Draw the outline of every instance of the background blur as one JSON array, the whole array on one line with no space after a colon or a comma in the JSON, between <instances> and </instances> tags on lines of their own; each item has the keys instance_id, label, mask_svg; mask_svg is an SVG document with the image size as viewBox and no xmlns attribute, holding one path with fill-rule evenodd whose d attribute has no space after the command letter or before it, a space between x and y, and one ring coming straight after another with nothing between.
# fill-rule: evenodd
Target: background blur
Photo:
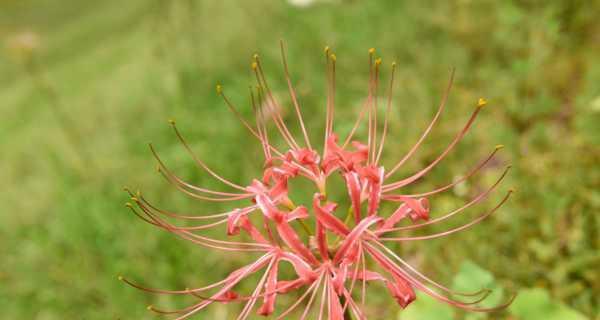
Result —
<instances>
[{"instance_id":1,"label":"background blur","mask_svg":"<svg viewBox=\"0 0 600 320\"><path fill-rule=\"evenodd\" d=\"M128 200L122 186L138 189L163 207L184 212L216 212L220 206L196 202L177 192L158 175L147 143L152 141L171 168L194 183L215 188L221 187L198 170L175 138L166 120L172 117L196 150L218 173L244 184L261 172L260 147L229 113L213 89L220 82L247 117L251 116L246 89L252 80L249 64L252 53L260 52L272 88L287 103L279 54L279 38L287 40L289 64L313 138L322 137L325 95L323 47L329 44L338 56L338 129L347 131L367 90L367 49L374 46L387 67L394 60L399 63L390 135L383 161L389 166L410 148L432 117L453 66L458 69L448 108L424 146L400 175L422 168L444 148L469 115L480 95L490 100L471 132L455 151L414 190L425 191L458 177L499 144L506 146L494 164L465 184L432 199L434 216L456 208L495 179L508 162L514 169L493 198L452 221L456 226L492 206L511 186L519 191L498 214L468 231L438 240L409 243L395 249L430 277L458 289L484 286L499 289L490 303L499 302L515 289L521 294L507 311L492 315L467 315L423 297L402 313L384 289L370 291L368 314L386 319L592 319L600 313L600 29L598 1L461 1L433 6L427 2L367 1L263 1L254 4L240 1L53 1L7 0L0 2L0 180L0 319L153 319L145 307L150 303L164 308L185 307L191 300L146 294L117 281L118 274L153 287L180 288L203 285L219 279L244 262L247 257L203 250L142 222L122 205ZM234 318L236 305L217 305L203 313L213 319ZM427 231L444 231L448 224Z\"/></svg>"}]
</instances>

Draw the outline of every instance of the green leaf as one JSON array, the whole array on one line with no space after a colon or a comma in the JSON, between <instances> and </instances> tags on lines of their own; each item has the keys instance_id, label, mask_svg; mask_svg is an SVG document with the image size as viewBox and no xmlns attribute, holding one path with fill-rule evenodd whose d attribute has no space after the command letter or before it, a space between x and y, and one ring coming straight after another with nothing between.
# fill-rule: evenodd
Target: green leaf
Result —
<instances>
[{"instance_id":1,"label":"green leaf","mask_svg":"<svg viewBox=\"0 0 600 320\"><path fill-rule=\"evenodd\" d=\"M417 295L417 299L405 309L400 311L398 314L398 320L420 320L425 319L448 320L453 320L453 308L442 302L436 300L428 295L418 292Z\"/></svg>"},{"instance_id":2,"label":"green leaf","mask_svg":"<svg viewBox=\"0 0 600 320\"><path fill-rule=\"evenodd\" d=\"M465 261L462 264L458 272L453 279L453 289L457 291L466 292L475 292L484 289L489 289L493 292L482 302L479 305L483 307L492 307L501 303L503 295L503 290L497 286L495 279L491 272L487 271L471 261ZM477 320L486 318L485 314L477 313L470 313L466 315L465 319L470 320Z\"/></svg>"},{"instance_id":3,"label":"green leaf","mask_svg":"<svg viewBox=\"0 0 600 320\"><path fill-rule=\"evenodd\" d=\"M539 288L521 290L516 299L509 308L509 311L520 319L525 320L560 320L564 319L575 320L585 320L585 316L563 304L553 301L546 290Z\"/></svg>"},{"instance_id":4,"label":"green leaf","mask_svg":"<svg viewBox=\"0 0 600 320\"><path fill-rule=\"evenodd\" d=\"M495 286L495 281L493 275L488 271L482 268L470 261L466 261L462 263L458 273L455 276L453 280L453 288L458 291L476 291L485 288L490 288Z\"/></svg>"}]
</instances>

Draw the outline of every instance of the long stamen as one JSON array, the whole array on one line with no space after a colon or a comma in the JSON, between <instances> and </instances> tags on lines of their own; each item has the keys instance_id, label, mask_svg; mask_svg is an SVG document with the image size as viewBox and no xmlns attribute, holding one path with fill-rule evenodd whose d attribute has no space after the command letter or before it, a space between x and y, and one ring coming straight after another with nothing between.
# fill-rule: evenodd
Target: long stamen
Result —
<instances>
[{"instance_id":1,"label":"long stamen","mask_svg":"<svg viewBox=\"0 0 600 320\"><path fill-rule=\"evenodd\" d=\"M380 238L381 240L386 241L412 241L433 239L443 237L466 229L482 221L491 215L505 203L513 192L513 190L509 190L505 197L501 201L501 202L492 209L483 215L466 224L459 227L455 228L442 232L434 234L424 236L404 237L384 238Z\"/></svg>"},{"instance_id":2,"label":"long stamen","mask_svg":"<svg viewBox=\"0 0 600 320\"><path fill-rule=\"evenodd\" d=\"M444 92L441 102L436 113L434 117L422 135L417 142L405 156L385 175L386 179L395 173L416 151L430 132L434 125L437 121L443 110L446 104L453 82L455 71L456 70L452 69L450 77L447 88Z\"/></svg>"},{"instance_id":3,"label":"long stamen","mask_svg":"<svg viewBox=\"0 0 600 320\"><path fill-rule=\"evenodd\" d=\"M262 268L271 256L271 253L268 253L260 258L247 268L239 275L230 280L230 283L227 284L216 294L212 297L216 297L226 292L232 288L238 283L245 277L249 274L257 271L256 268ZM192 310L185 314L175 319L176 320L182 320L187 318L198 312L203 309L211 303L211 301L203 301L195 306Z\"/></svg>"},{"instance_id":4,"label":"long stamen","mask_svg":"<svg viewBox=\"0 0 600 320\"><path fill-rule=\"evenodd\" d=\"M301 317L300 316L300 320L304 320L306 317L311 308L317 294L319 290L321 283L323 280L324 276L324 272L323 271L319 277L318 283L313 292L305 308Z\"/></svg>"},{"instance_id":5,"label":"long stamen","mask_svg":"<svg viewBox=\"0 0 600 320\"><path fill-rule=\"evenodd\" d=\"M358 275L360 264L359 260L354 263L355 265L354 269L353 271L351 284L348 291L351 293L353 292L358 276ZM359 242L359 257L362 257L363 253L362 244L362 242ZM350 301L346 300L343 307L343 312L345 312L348 306L349 302ZM364 271L363 273L363 279L364 277Z\"/></svg>"},{"instance_id":6,"label":"long stamen","mask_svg":"<svg viewBox=\"0 0 600 320\"><path fill-rule=\"evenodd\" d=\"M367 141L368 151L368 158L367 162L370 163L371 157L371 151L373 147L373 109L372 104L373 100L374 76L373 60L375 49L371 48L369 51L369 82L367 103L368 105L368 136Z\"/></svg>"},{"instance_id":7,"label":"long stamen","mask_svg":"<svg viewBox=\"0 0 600 320\"><path fill-rule=\"evenodd\" d=\"M375 60L375 67L373 85L373 101L372 105L373 113L373 124L372 128L373 132L373 138L371 156L371 163L375 163L376 156L377 150L377 138L378 116L377 118L378 110L378 98L379 76L379 69L382 61L380 57Z\"/></svg>"},{"instance_id":8,"label":"long stamen","mask_svg":"<svg viewBox=\"0 0 600 320\"><path fill-rule=\"evenodd\" d=\"M276 258L272 258L264 273L255 289L253 293L253 296L257 296L264 286L266 280L270 271L277 259ZM254 297L248 301L241 313L239 315L237 319L237 320L241 320L246 319L256 302L258 297Z\"/></svg>"},{"instance_id":9,"label":"long stamen","mask_svg":"<svg viewBox=\"0 0 600 320\"><path fill-rule=\"evenodd\" d=\"M168 294L183 295L188 294L192 292L200 292L212 289L219 286L228 281L228 279L226 278L220 281L207 286L198 288L181 290L167 290L151 288L145 287L135 283L127 279L122 276L119 276L118 279L123 282L131 286L140 290L152 293L163 294Z\"/></svg>"},{"instance_id":10,"label":"long stamen","mask_svg":"<svg viewBox=\"0 0 600 320\"><path fill-rule=\"evenodd\" d=\"M236 117L253 135L259 139L261 139L259 135L256 131L242 116L237 109L230 101L225 94L223 90L223 87L219 84L217 84L216 87L217 94L222 97L229 109Z\"/></svg>"},{"instance_id":11,"label":"long stamen","mask_svg":"<svg viewBox=\"0 0 600 320\"><path fill-rule=\"evenodd\" d=\"M335 116L335 105L336 83L336 63L337 59L336 55L332 53L330 56L331 62L331 95L330 111L329 132L330 136L333 132L333 127Z\"/></svg>"},{"instance_id":12,"label":"long stamen","mask_svg":"<svg viewBox=\"0 0 600 320\"><path fill-rule=\"evenodd\" d=\"M202 236L183 230L178 230L171 224L157 217L140 202L135 202L139 207L151 221L144 219L146 221L173 233L181 237L189 240L195 243L212 248L233 251L263 251L271 247L269 245L249 242L238 242L218 240ZM251 249L232 247L223 247L220 245L255 247ZM128 206L136 215L141 216L133 206Z\"/></svg>"},{"instance_id":13,"label":"long stamen","mask_svg":"<svg viewBox=\"0 0 600 320\"><path fill-rule=\"evenodd\" d=\"M385 139L387 134L388 128L388 121L391 108L392 101L393 91L395 77L396 62L392 63L390 80L388 92L387 104L382 135L380 144L376 159L374 164L378 164L384 147Z\"/></svg>"},{"instance_id":14,"label":"long stamen","mask_svg":"<svg viewBox=\"0 0 600 320\"><path fill-rule=\"evenodd\" d=\"M201 200L219 202L228 202L230 201L246 199L251 197L251 195L245 196L232 197L224 198L214 198L203 196L188 190L183 187L169 176L164 171L159 169L158 171L163 175L163 177L177 189L193 198Z\"/></svg>"},{"instance_id":15,"label":"long stamen","mask_svg":"<svg viewBox=\"0 0 600 320\"><path fill-rule=\"evenodd\" d=\"M159 173L162 169L167 176L175 181L179 184L185 186L189 188L197 191L215 195L228 196L236 197L239 196L246 195L250 194L246 192L244 193L236 193L217 191L199 187L186 182L171 172L161 159L160 157L154 148L152 144L148 144L153 155L157 161L159 165L158 169Z\"/></svg>"},{"instance_id":16,"label":"long stamen","mask_svg":"<svg viewBox=\"0 0 600 320\"><path fill-rule=\"evenodd\" d=\"M326 271L325 280L323 289L321 297L321 302L319 310L319 315L318 320L322 320L324 313L324 307L326 299L326 295L328 288L330 284L330 278L329 271Z\"/></svg>"},{"instance_id":17,"label":"long stamen","mask_svg":"<svg viewBox=\"0 0 600 320\"><path fill-rule=\"evenodd\" d=\"M204 200L213 201L225 201L236 200L250 197L253 194L247 193L237 193L223 192L215 191L195 186L183 180L176 175L171 172L158 155L158 154L151 144L150 146L151 152L159 164L157 168L159 173L163 174L166 179L170 182L179 186L183 188L188 188L195 191L202 192L210 194L223 196L220 198L213 198L205 196L201 196L194 193L199 198Z\"/></svg>"},{"instance_id":18,"label":"long stamen","mask_svg":"<svg viewBox=\"0 0 600 320\"><path fill-rule=\"evenodd\" d=\"M361 261L363 277L362 281L361 294L361 305L363 309L365 308L366 294L366 258L364 252L364 250L361 250ZM362 241L361 243L361 249L362 247Z\"/></svg>"},{"instance_id":19,"label":"long stamen","mask_svg":"<svg viewBox=\"0 0 600 320\"><path fill-rule=\"evenodd\" d=\"M315 281L300 297L298 300L287 309L278 316L277 320L283 319L299 305L315 288L320 282L321 277L320 279L319 277L319 281Z\"/></svg>"},{"instance_id":20,"label":"long stamen","mask_svg":"<svg viewBox=\"0 0 600 320\"><path fill-rule=\"evenodd\" d=\"M265 127L264 132L266 132L266 122L268 117L270 116L275 124L279 132L288 146L293 149L295 148L292 142L286 134L283 128L280 120L278 106L273 105L273 103L265 99L268 98L268 94L262 82L260 75L258 71L258 64L256 61L252 63L252 68L255 74L256 79L257 83L257 87L258 101L259 103L257 107L261 112L260 114L262 123L265 123ZM269 110L266 111L262 110L265 108Z\"/></svg>"},{"instance_id":21,"label":"long stamen","mask_svg":"<svg viewBox=\"0 0 600 320\"><path fill-rule=\"evenodd\" d=\"M268 159L270 159L270 152L271 150L281 156L283 154L269 143L266 131L266 121L265 117L260 116L257 120L261 120L263 126L262 131L262 136L260 133L260 128L257 123L257 128L258 132L251 127L246 120L243 119L237 110L229 100L225 96L221 85L217 85L217 93L222 96L230 110L234 113L239 120L248 130L249 132L261 142L268 152L269 156ZM258 109L259 112L262 108L253 104L252 104L253 109L255 109L255 114ZM261 87L259 83L258 87L259 97L259 101L263 101L260 94ZM254 101L251 102L254 103Z\"/></svg>"},{"instance_id":22,"label":"long stamen","mask_svg":"<svg viewBox=\"0 0 600 320\"><path fill-rule=\"evenodd\" d=\"M351 130L342 145L342 149L345 149L357 130L360 123L364 117L365 114L368 110L369 103L368 98L362 105L358 116Z\"/></svg>"},{"instance_id":23,"label":"long stamen","mask_svg":"<svg viewBox=\"0 0 600 320\"><path fill-rule=\"evenodd\" d=\"M258 98L259 106L256 107L259 118L262 119L262 135L264 138L265 143L269 151L269 155L268 159L272 159L271 158L270 150L274 152L282 159L286 157L278 150L271 145L269 143L268 135L265 122L266 117L262 108L258 107L264 103L262 103L263 99L262 88L259 84L257 87L257 92ZM309 170L303 166L293 161L289 163L300 170L302 175L312 180L318 180L314 173Z\"/></svg>"},{"instance_id":24,"label":"long stamen","mask_svg":"<svg viewBox=\"0 0 600 320\"><path fill-rule=\"evenodd\" d=\"M231 210L226 212L208 215L183 215L179 214L169 211L161 209L153 205L143 196L137 197L142 201L143 201L146 206L150 208L156 212L169 216L173 218L181 219L194 220L201 220L219 218L225 217L230 215L235 210ZM240 209L244 212L250 212L257 209L256 204L251 206Z\"/></svg>"},{"instance_id":25,"label":"long stamen","mask_svg":"<svg viewBox=\"0 0 600 320\"><path fill-rule=\"evenodd\" d=\"M343 291L344 296L349 302L352 311L355 317L360 320L366 320L366 318L361 309L356 303L349 292L345 290Z\"/></svg>"},{"instance_id":26,"label":"long stamen","mask_svg":"<svg viewBox=\"0 0 600 320\"><path fill-rule=\"evenodd\" d=\"M229 216L233 211L231 210L227 212L220 213L208 215L184 215L161 209L157 207L152 204L142 196L139 192L135 195L129 189L125 187L124 190L131 196L129 197L134 197L142 201L148 207L154 211L167 216L178 219L197 220L202 220L218 218ZM241 210L246 210L251 211L256 209L256 205L246 207Z\"/></svg>"},{"instance_id":27,"label":"long stamen","mask_svg":"<svg viewBox=\"0 0 600 320\"><path fill-rule=\"evenodd\" d=\"M444 151L429 165L425 168L418 172L412 176L388 185L383 188L388 191L404 186L415 181L426 174L442 160L445 158L445 157L464 136L468 131L471 126L474 122L481 109L486 105L485 100L481 99L477 105L475 110L465 125L462 129Z\"/></svg>"},{"instance_id":28,"label":"long stamen","mask_svg":"<svg viewBox=\"0 0 600 320\"><path fill-rule=\"evenodd\" d=\"M488 289L484 289L474 292L460 292L452 290L432 280L424 275L402 259L395 253L380 242L376 240L372 241L380 247L395 259L399 262L406 268L419 277L441 290L453 295L465 296L470 297L475 296L479 296L483 294L475 303L479 302L486 298L492 291Z\"/></svg>"},{"instance_id":29,"label":"long stamen","mask_svg":"<svg viewBox=\"0 0 600 320\"><path fill-rule=\"evenodd\" d=\"M305 126L298 101L297 100L296 92L293 87L291 81L288 68L285 50L285 46L283 40L280 40L281 57L284 69L284 72L288 86L288 88L300 125L304 138L306 145L309 149L312 149Z\"/></svg>"},{"instance_id":30,"label":"long stamen","mask_svg":"<svg viewBox=\"0 0 600 320\"><path fill-rule=\"evenodd\" d=\"M271 156L268 139L266 135L266 131L260 108L257 107L252 87L249 88L250 96L251 106L255 115L255 120L259 137L265 158L265 162L270 162Z\"/></svg>"},{"instance_id":31,"label":"long stamen","mask_svg":"<svg viewBox=\"0 0 600 320\"><path fill-rule=\"evenodd\" d=\"M367 244L367 248L372 257L377 260L386 265L386 268L391 268L393 269L388 271L396 273L417 288L434 298L455 307L465 310L480 312L488 312L502 310L512 303L515 297L516 296L511 297L508 302L492 308L480 308L471 306L470 303L465 303L448 298L430 289L426 286L415 279L396 264L371 244Z\"/></svg>"},{"instance_id":32,"label":"long stamen","mask_svg":"<svg viewBox=\"0 0 600 320\"><path fill-rule=\"evenodd\" d=\"M465 181L471 177L488 164L493 158L498 151L503 148L503 145L497 145L494 150L486 159L482 161L474 168L465 175L455 180L451 183L447 185L428 192L423 193L406 195L408 197L424 197L436 194L447 190Z\"/></svg>"},{"instance_id":33,"label":"long stamen","mask_svg":"<svg viewBox=\"0 0 600 320\"><path fill-rule=\"evenodd\" d=\"M326 47L325 51L326 59L327 91L326 118L325 134L324 149L324 155L327 150L327 141L329 137L333 132L334 113L335 107L335 72L336 66L335 66L337 58L335 54L331 53L329 47Z\"/></svg>"},{"instance_id":34,"label":"long stamen","mask_svg":"<svg viewBox=\"0 0 600 320\"><path fill-rule=\"evenodd\" d=\"M202 230L218 226L227 222L227 218L215 222L203 225L186 227L171 225L174 230L182 230L189 231ZM141 210L146 211L146 210L150 213L151 209L147 207L140 201L140 197L132 197L131 199L139 205L141 209L143 207L145 208ZM144 219L145 221L158 226L158 225L140 216L140 218ZM130 206L129 202L126 206L130 207Z\"/></svg>"},{"instance_id":35,"label":"long stamen","mask_svg":"<svg viewBox=\"0 0 600 320\"><path fill-rule=\"evenodd\" d=\"M280 106L275 99L266 81L259 58L259 57L256 53L253 57L254 61L252 68L255 72L257 78L258 84L264 87L267 99L268 97L271 103L265 103L271 110L273 117L278 128L280 132L286 141L292 149L300 149L297 143L294 138L291 134L281 116L280 111L281 107Z\"/></svg>"},{"instance_id":36,"label":"long stamen","mask_svg":"<svg viewBox=\"0 0 600 320\"><path fill-rule=\"evenodd\" d=\"M246 190L245 188L232 182L228 180L223 178L210 169L205 163L198 158L181 134L177 128L174 121L169 121L176 135L185 148L192 157L197 164L198 165L205 170L212 176L224 183L234 188L241 190L245 192Z\"/></svg>"},{"instance_id":37,"label":"long stamen","mask_svg":"<svg viewBox=\"0 0 600 320\"><path fill-rule=\"evenodd\" d=\"M487 197L499 184L505 177L511 167L509 165L501 175L495 183L486 190L482 192L475 197L470 201L461 207L447 214L432 220L427 221L419 224L410 225L402 227L393 228L380 230L375 233L379 235L384 233L407 230L417 229L426 226L435 224L450 218L455 215L472 206L478 203Z\"/></svg>"}]
</instances>

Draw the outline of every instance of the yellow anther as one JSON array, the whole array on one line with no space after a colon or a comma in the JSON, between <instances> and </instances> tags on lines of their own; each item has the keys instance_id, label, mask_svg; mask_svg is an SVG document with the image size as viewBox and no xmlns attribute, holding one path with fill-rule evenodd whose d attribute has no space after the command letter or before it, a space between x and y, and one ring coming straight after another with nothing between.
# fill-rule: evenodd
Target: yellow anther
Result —
<instances>
[{"instance_id":1,"label":"yellow anther","mask_svg":"<svg viewBox=\"0 0 600 320\"><path fill-rule=\"evenodd\" d=\"M168 120L169 124L174 125L175 125L175 120L171 119Z\"/></svg>"},{"instance_id":2,"label":"yellow anther","mask_svg":"<svg viewBox=\"0 0 600 320\"><path fill-rule=\"evenodd\" d=\"M130 199L135 202L139 201L137 200L139 199L135 197L131 197Z\"/></svg>"},{"instance_id":3,"label":"yellow anther","mask_svg":"<svg viewBox=\"0 0 600 320\"><path fill-rule=\"evenodd\" d=\"M253 53L253 59L256 60L260 57L259 56L256 52L254 55Z\"/></svg>"},{"instance_id":4,"label":"yellow anther","mask_svg":"<svg viewBox=\"0 0 600 320\"><path fill-rule=\"evenodd\" d=\"M220 94L218 95L222 94L222 86L219 84L216 85L216 90L217 94Z\"/></svg>"},{"instance_id":5,"label":"yellow anther","mask_svg":"<svg viewBox=\"0 0 600 320\"><path fill-rule=\"evenodd\" d=\"M329 53L330 49L330 47L328 46L326 46L324 47L324 51L327 55Z\"/></svg>"},{"instance_id":6,"label":"yellow anther","mask_svg":"<svg viewBox=\"0 0 600 320\"><path fill-rule=\"evenodd\" d=\"M477 107L482 108L480 107L484 107L487 103L487 99L486 101L484 98L479 98L477 105Z\"/></svg>"},{"instance_id":7,"label":"yellow anther","mask_svg":"<svg viewBox=\"0 0 600 320\"><path fill-rule=\"evenodd\" d=\"M133 208L133 205L130 203L128 202L124 205L129 208Z\"/></svg>"},{"instance_id":8,"label":"yellow anther","mask_svg":"<svg viewBox=\"0 0 600 320\"><path fill-rule=\"evenodd\" d=\"M510 188L508 192L511 193L515 193L516 191L516 189L515 188L511 188L511 190Z\"/></svg>"},{"instance_id":9,"label":"yellow anther","mask_svg":"<svg viewBox=\"0 0 600 320\"><path fill-rule=\"evenodd\" d=\"M496 145L495 149L498 150L504 148L504 145L500 144L501 145Z\"/></svg>"},{"instance_id":10,"label":"yellow anther","mask_svg":"<svg viewBox=\"0 0 600 320\"><path fill-rule=\"evenodd\" d=\"M119 281L123 281L124 277L123 279L123 276L119 275L118 278Z\"/></svg>"},{"instance_id":11,"label":"yellow anther","mask_svg":"<svg viewBox=\"0 0 600 320\"><path fill-rule=\"evenodd\" d=\"M258 66L257 62L255 60L253 63L252 61L251 68L254 70L256 70Z\"/></svg>"},{"instance_id":12,"label":"yellow anther","mask_svg":"<svg viewBox=\"0 0 600 320\"><path fill-rule=\"evenodd\" d=\"M330 57L333 62L337 61L335 60L337 59L335 54L331 54Z\"/></svg>"},{"instance_id":13,"label":"yellow anther","mask_svg":"<svg viewBox=\"0 0 600 320\"><path fill-rule=\"evenodd\" d=\"M160 165L156 165L156 170L157 172L161 172L161 168Z\"/></svg>"},{"instance_id":14,"label":"yellow anther","mask_svg":"<svg viewBox=\"0 0 600 320\"><path fill-rule=\"evenodd\" d=\"M394 61L393 63L392 61L392 65L391 63L392 67L396 67L397 63Z\"/></svg>"},{"instance_id":15,"label":"yellow anther","mask_svg":"<svg viewBox=\"0 0 600 320\"><path fill-rule=\"evenodd\" d=\"M371 53L371 55L375 53L375 48L370 48L368 51L370 55Z\"/></svg>"},{"instance_id":16,"label":"yellow anther","mask_svg":"<svg viewBox=\"0 0 600 320\"><path fill-rule=\"evenodd\" d=\"M377 58L375 61L376 66L377 65L380 65L382 63L382 59L381 58Z\"/></svg>"},{"instance_id":17,"label":"yellow anther","mask_svg":"<svg viewBox=\"0 0 600 320\"><path fill-rule=\"evenodd\" d=\"M152 311L153 310L153 306L152 305L148 305L150 306L147 306L147 310Z\"/></svg>"}]
</instances>

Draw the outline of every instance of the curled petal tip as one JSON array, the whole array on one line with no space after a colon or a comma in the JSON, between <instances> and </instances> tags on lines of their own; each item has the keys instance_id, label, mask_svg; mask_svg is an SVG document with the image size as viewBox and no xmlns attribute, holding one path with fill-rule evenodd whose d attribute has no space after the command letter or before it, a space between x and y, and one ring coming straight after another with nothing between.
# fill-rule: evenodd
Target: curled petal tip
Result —
<instances>
[{"instance_id":1,"label":"curled petal tip","mask_svg":"<svg viewBox=\"0 0 600 320\"><path fill-rule=\"evenodd\" d=\"M480 108L485 106L486 104L487 106L487 100L483 98L479 98L478 100L477 107Z\"/></svg>"}]
</instances>

